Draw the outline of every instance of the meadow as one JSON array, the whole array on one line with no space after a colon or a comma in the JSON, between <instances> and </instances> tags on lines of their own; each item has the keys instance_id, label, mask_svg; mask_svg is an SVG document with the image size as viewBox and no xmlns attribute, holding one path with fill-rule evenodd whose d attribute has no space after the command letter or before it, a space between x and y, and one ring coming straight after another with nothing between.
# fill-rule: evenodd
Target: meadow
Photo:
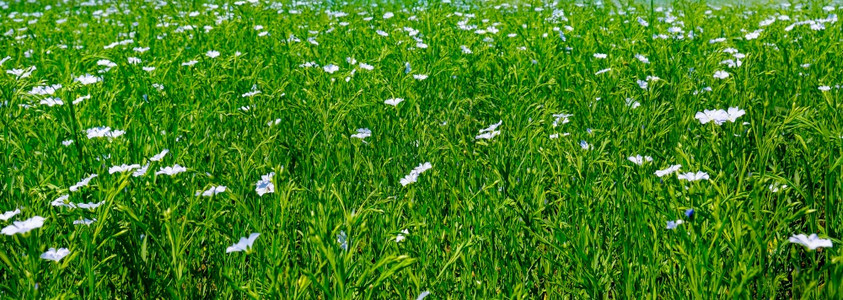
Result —
<instances>
[{"instance_id":1,"label":"meadow","mask_svg":"<svg viewBox=\"0 0 843 300\"><path fill-rule=\"evenodd\" d=\"M843 32L836 13L841 7L819 1L740 4L695 2L385 1L56 1L5 1L0 10L0 299L619 299L762 298L843 299L843 93Z\"/></svg>"}]
</instances>

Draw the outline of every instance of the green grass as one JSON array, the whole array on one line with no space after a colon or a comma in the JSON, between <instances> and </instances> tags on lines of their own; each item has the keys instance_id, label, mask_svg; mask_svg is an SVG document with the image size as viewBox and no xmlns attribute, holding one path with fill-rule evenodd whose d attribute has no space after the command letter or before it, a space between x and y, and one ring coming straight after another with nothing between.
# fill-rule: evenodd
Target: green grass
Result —
<instances>
[{"instance_id":1,"label":"green grass","mask_svg":"<svg viewBox=\"0 0 843 300\"><path fill-rule=\"evenodd\" d=\"M123 298L412 299L429 290L429 299L736 298L843 298L843 218L843 98L836 85L843 83L840 22L825 22L823 31L793 22L829 18L820 4L725 6L715 9L697 2L672 2L673 25L664 22L668 10L640 4L575 5L571 3L495 7L496 3L391 3L222 5L212 10L198 1L161 5L137 1L89 5L73 1L46 3L5 3L0 20L2 70L36 68L28 78L0 73L0 212L21 209L21 213L0 223L2 227L37 216L47 218L43 226L23 234L0 235L0 298ZM747 113L733 122L700 124L697 111L739 107ZM787 239L802 232L832 239L835 246L812 251ZM682 172L706 171L710 180L685 181L672 174L658 178L653 172L680 163ZM63 105L40 105L45 96L30 95L34 87L55 84ZM86 129L103 126L126 132L118 138L86 138ZM108 172L112 166L150 163L145 176ZM226 248L252 233L261 233L249 251L226 253ZM93 210L50 205L66 193L72 203L103 203ZM254 184L273 171L274 193L258 196ZM38 258L49 248L68 248L71 253L57 262ZM487 141L475 139L479 131L501 120L500 134ZM399 181L424 161L433 165L405 187ZM174 176L154 175L160 168L177 164L189 169ZM726 47L742 52L741 66L730 68L720 61L735 58ZM194 195L220 184L228 189L212 198ZM420 50L404 28L413 28L428 48ZM73 193L68 189L91 173L100 175ZM88 73L102 80L86 86L73 80ZM626 158L637 154L654 158L640 167ZM759 22L782 14L790 17L762 28ZM363 141L351 137L360 127L373 132ZM375 66L369 71L348 63L347 57ZM559 113L571 114L569 123L552 125ZM101 74L100 59L118 65ZM667 220L685 220L674 230L666 229ZM170 151L160 162L149 159L166 148ZM547 20L559 8L568 19ZM684 38L677 40L668 28L679 27ZM657 75L644 90L636 82ZM763 31L757 39L743 38L760 27ZM731 74L726 80L712 77L717 70ZM383 104L389 98L404 98L397 106ZM97 220L88 226L72 224L84 218ZM329 63L340 67L334 74L322 70ZM347 250L337 241L340 234L347 235ZM74 105L71 101L87 94L92 97ZM648 65L635 58L636 53L648 57ZM474 33L492 26L500 32ZM221 52L215 59L204 55L212 50ZM348 13L334 18L326 11ZM774 193L769 186L788 185ZM243 97L254 88L262 93ZM129 56L143 61L130 65ZM406 229L405 241L395 240ZM692 207L694 218L683 216ZM314 61L319 67L300 67Z\"/></svg>"}]
</instances>

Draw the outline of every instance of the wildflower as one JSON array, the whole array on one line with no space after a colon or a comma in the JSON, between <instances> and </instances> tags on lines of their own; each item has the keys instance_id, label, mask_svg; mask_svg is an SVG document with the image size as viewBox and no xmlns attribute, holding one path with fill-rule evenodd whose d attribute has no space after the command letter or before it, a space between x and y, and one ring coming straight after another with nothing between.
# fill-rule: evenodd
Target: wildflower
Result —
<instances>
[{"instance_id":1,"label":"wildflower","mask_svg":"<svg viewBox=\"0 0 843 300\"><path fill-rule=\"evenodd\" d=\"M56 248L49 248L48 251L47 251L42 254L41 254L40 258L47 260L51 260L57 262L59 261L70 253L70 251L66 248L54 249Z\"/></svg>"},{"instance_id":2,"label":"wildflower","mask_svg":"<svg viewBox=\"0 0 843 300\"><path fill-rule=\"evenodd\" d=\"M607 54L601 53L595 53L594 52L593 57L600 59L604 59L607 58Z\"/></svg>"},{"instance_id":3,"label":"wildflower","mask_svg":"<svg viewBox=\"0 0 843 300\"><path fill-rule=\"evenodd\" d=\"M828 239L824 239L818 238L817 234L812 234L809 236L805 236L805 234L800 234L789 237L789 242L794 243L800 244L810 249L810 250L814 250L818 248L829 248L833 246L832 240Z\"/></svg>"},{"instance_id":4,"label":"wildflower","mask_svg":"<svg viewBox=\"0 0 843 300\"><path fill-rule=\"evenodd\" d=\"M409 234L409 233L408 229L405 229L398 234L397 235L395 239L396 243L400 243L401 241L405 240L405 236Z\"/></svg>"},{"instance_id":5,"label":"wildflower","mask_svg":"<svg viewBox=\"0 0 843 300\"><path fill-rule=\"evenodd\" d=\"M101 201L102 202L92 203L94 202L85 203L81 203L75 204L76 207L84 209L95 209L105 203Z\"/></svg>"},{"instance_id":6,"label":"wildflower","mask_svg":"<svg viewBox=\"0 0 843 300\"><path fill-rule=\"evenodd\" d=\"M337 236L337 241L342 249L347 251L348 249L348 239L347 234L343 231L341 231Z\"/></svg>"},{"instance_id":7,"label":"wildflower","mask_svg":"<svg viewBox=\"0 0 843 300\"><path fill-rule=\"evenodd\" d=\"M69 197L68 193L57 198L51 202L51 205L55 207L63 207L76 208L75 204L68 202Z\"/></svg>"},{"instance_id":8,"label":"wildflower","mask_svg":"<svg viewBox=\"0 0 843 300\"><path fill-rule=\"evenodd\" d=\"M417 75L413 75L414 79L421 81L422 80L426 80L424 79L428 78L428 75L420 74L415 74Z\"/></svg>"},{"instance_id":9,"label":"wildflower","mask_svg":"<svg viewBox=\"0 0 843 300\"><path fill-rule=\"evenodd\" d=\"M132 176L135 177L140 177L146 174L148 170L149 166L149 163L147 163L147 164L133 172Z\"/></svg>"},{"instance_id":10,"label":"wildflower","mask_svg":"<svg viewBox=\"0 0 843 300\"><path fill-rule=\"evenodd\" d=\"M49 107L55 106L56 105L60 106L64 104L64 102L59 98L52 97L48 97L40 101L41 106L42 105L46 105Z\"/></svg>"},{"instance_id":11,"label":"wildflower","mask_svg":"<svg viewBox=\"0 0 843 300\"><path fill-rule=\"evenodd\" d=\"M323 70L326 72L330 74L332 74L340 69L339 68L337 65L329 64L325 66L324 65Z\"/></svg>"},{"instance_id":12,"label":"wildflower","mask_svg":"<svg viewBox=\"0 0 843 300\"><path fill-rule=\"evenodd\" d=\"M653 158L649 156L645 156L643 157L640 155L635 155L637 156L632 156L628 157L628 160L638 165L643 165L644 162L649 162L653 161Z\"/></svg>"},{"instance_id":13,"label":"wildflower","mask_svg":"<svg viewBox=\"0 0 843 300\"><path fill-rule=\"evenodd\" d=\"M175 165L170 167L170 166L162 168L157 172L156 171L155 175L159 175L163 174L171 176L187 171L188 170L184 167L177 164Z\"/></svg>"},{"instance_id":14,"label":"wildflower","mask_svg":"<svg viewBox=\"0 0 843 300\"><path fill-rule=\"evenodd\" d=\"M404 72L405 74L409 74L412 70L411 65L409 62L405 62L405 67Z\"/></svg>"},{"instance_id":15,"label":"wildflower","mask_svg":"<svg viewBox=\"0 0 843 300\"><path fill-rule=\"evenodd\" d=\"M486 128L479 131L480 134L475 137L475 139L484 139L488 140L493 138L501 133L500 131L496 130L502 123L502 120L498 120L500 121L494 124L493 124Z\"/></svg>"},{"instance_id":16,"label":"wildflower","mask_svg":"<svg viewBox=\"0 0 843 300\"><path fill-rule=\"evenodd\" d=\"M135 57L128 57L127 60L128 63L133 65L135 64L139 64L143 61L139 58Z\"/></svg>"},{"instance_id":17,"label":"wildflower","mask_svg":"<svg viewBox=\"0 0 843 300\"><path fill-rule=\"evenodd\" d=\"M384 101L384 103L388 105L396 106L404 100L403 98L391 98Z\"/></svg>"},{"instance_id":18,"label":"wildflower","mask_svg":"<svg viewBox=\"0 0 843 300\"><path fill-rule=\"evenodd\" d=\"M374 68L374 66L364 63L360 62L362 63L359 63L359 67L362 69L369 70L373 70Z\"/></svg>"},{"instance_id":19,"label":"wildflower","mask_svg":"<svg viewBox=\"0 0 843 300\"><path fill-rule=\"evenodd\" d=\"M386 37L390 35L386 32L382 30L377 30L376 33L381 36Z\"/></svg>"},{"instance_id":20,"label":"wildflower","mask_svg":"<svg viewBox=\"0 0 843 300\"><path fill-rule=\"evenodd\" d=\"M86 74L75 78L75 81L79 82L83 85L88 85L96 83L102 80L100 77L96 77L88 74Z\"/></svg>"},{"instance_id":21,"label":"wildflower","mask_svg":"<svg viewBox=\"0 0 843 300\"><path fill-rule=\"evenodd\" d=\"M226 186L213 186L203 192L199 191L195 194L197 197L201 195L201 196L206 197L211 197L221 193L225 192L227 188Z\"/></svg>"},{"instance_id":22,"label":"wildflower","mask_svg":"<svg viewBox=\"0 0 843 300\"><path fill-rule=\"evenodd\" d=\"M659 177L663 177L663 176L677 172L681 167L681 165L676 164L678 165L673 165L665 169L661 170L658 170L654 173Z\"/></svg>"},{"instance_id":23,"label":"wildflower","mask_svg":"<svg viewBox=\"0 0 843 300\"><path fill-rule=\"evenodd\" d=\"M82 96L77 98L73 101L72 102L73 105L76 105L80 103L85 100L90 99L91 99L91 95L89 94L90 95Z\"/></svg>"},{"instance_id":24,"label":"wildflower","mask_svg":"<svg viewBox=\"0 0 843 300\"><path fill-rule=\"evenodd\" d=\"M832 88L828 86L821 86L817 88L820 89L818 90L825 92L830 90Z\"/></svg>"},{"instance_id":25,"label":"wildflower","mask_svg":"<svg viewBox=\"0 0 843 300\"><path fill-rule=\"evenodd\" d=\"M640 17L638 17L637 20L640 25L644 27L648 27L649 25L649 23L647 21Z\"/></svg>"},{"instance_id":26,"label":"wildflower","mask_svg":"<svg viewBox=\"0 0 843 300\"><path fill-rule=\"evenodd\" d=\"M400 180L401 186L406 186L417 181L420 174L432 168L431 162L426 162L421 164L415 168L407 175Z\"/></svg>"},{"instance_id":27,"label":"wildflower","mask_svg":"<svg viewBox=\"0 0 843 300\"><path fill-rule=\"evenodd\" d=\"M205 55L210 58L215 58L219 56L220 56L220 52L212 50L210 50L206 52Z\"/></svg>"},{"instance_id":28,"label":"wildflower","mask_svg":"<svg viewBox=\"0 0 843 300\"><path fill-rule=\"evenodd\" d=\"M99 137L116 138L126 133L122 130L113 130L109 127L95 127L86 130L88 139L98 138Z\"/></svg>"},{"instance_id":29,"label":"wildflower","mask_svg":"<svg viewBox=\"0 0 843 300\"><path fill-rule=\"evenodd\" d=\"M181 65L184 66L192 66L199 62L195 60L190 60L190 61L182 63Z\"/></svg>"},{"instance_id":30,"label":"wildflower","mask_svg":"<svg viewBox=\"0 0 843 300\"><path fill-rule=\"evenodd\" d=\"M7 211L2 214L0 214L0 220L6 221L15 216L21 213L20 209L17 209L13 211Z\"/></svg>"},{"instance_id":31,"label":"wildflower","mask_svg":"<svg viewBox=\"0 0 843 300\"><path fill-rule=\"evenodd\" d=\"M690 208L688 209L686 209L684 213L685 217L690 219L693 218L695 212L694 209Z\"/></svg>"},{"instance_id":32,"label":"wildflower","mask_svg":"<svg viewBox=\"0 0 843 300\"><path fill-rule=\"evenodd\" d=\"M726 72L721 70L719 70L714 73L713 77L719 79L724 79L729 77L729 73Z\"/></svg>"},{"instance_id":33,"label":"wildflower","mask_svg":"<svg viewBox=\"0 0 843 300\"><path fill-rule=\"evenodd\" d=\"M680 225L684 223L684 221L680 219L681 220L671 221L667 221L667 224L666 229L671 230L675 229L676 228Z\"/></svg>"},{"instance_id":34,"label":"wildflower","mask_svg":"<svg viewBox=\"0 0 843 300\"><path fill-rule=\"evenodd\" d=\"M159 153L150 158L150 161L156 161L156 162L161 160L167 155L169 151L168 149L164 149Z\"/></svg>"},{"instance_id":35,"label":"wildflower","mask_svg":"<svg viewBox=\"0 0 843 300\"><path fill-rule=\"evenodd\" d=\"M226 253L237 252L244 251L248 249L251 249L253 244L260 234L261 233L251 233L248 238L246 237L241 237L239 241L231 246L226 248Z\"/></svg>"},{"instance_id":36,"label":"wildflower","mask_svg":"<svg viewBox=\"0 0 843 300\"><path fill-rule=\"evenodd\" d=\"M255 190L259 196L263 196L265 194L270 193L274 193L274 184L272 183L272 179L275 174L274 172L271 172L262 176L260 181L256 182L256 188Z\"/></svg>"},{"instance_id":37,"label":"wildflower","mask_svg":"<svg viewBox=\"0 0 843 300\"><path fill-rule=\"evenodd\" d=\"M421 293L417 296L416 300L422 300L430 294L430 292L429 291L425 291Z\"/></svg>"},{"instance_id":38,"label":"wildflower","mask_svg":"<svg viewBox=\"0 0 843 300\"><path fill-rule=\"evenodd\" d=\"M69 188L69 191L73 192L77 191L80 188L88 185L90 181L98 176L98 174L92 174L87 177L83 179Z\"/></svg>"},{"instance_id":39,"label":"wildflower","mask_svg":"<svg viewBox=\"0 0 843 300\"><path fill-rule=\"evenodd\" d=\"M12 224L2 229L1 233L7 235L22 234L41 227L43 226L45 219L44 217L36 216L31 218L24 221L16 221Z\"/></svg>"},{"instance_id":40,"label":"wildflower","mask_svg":"<svg viewBox=\"0 0 843 300\"><path fill-rule=\"evenodd\" d=\"M62 144L66 147L70 146L74 141L75 140L64 140L66 141L62 141Z\"/></svg>"},{"instance_id":41,"label":"wildflower","mask_svg":"<svg viewBox=\"0 0 843 300\"><path fill-rule=\"evenodd\" d=\"M85 219L73 221L73 225L84 225L88 226L97 221L94 218L93 220L85 218Z\"/></svg>"},{"instance_id":42,"label":"wildflower","mask_svg":"<svg viewBox=\"0 0 843 300\"><path fill-rule=\"evenodd\" d=\"M682 180L693 181L703 180L707 180L710 178L708 174L707 173L702 171L699 171L695 173L693 172L688 172L683 174L679 174L677 175L678 179Z\"/></svg>"},{"instance_id":43,"label":"wildflower","mask_svg":"<svg viewBox=\"0 0 843 300\"><path fill-rule=\"evenodd\" d=\"M745 35L745 39L747 40L751 40L756 39L761 35L759 34L763 31L762 29L758 29Z\"/></svg>"},{"instance_id":44,"label":"wildflower","mask_svg":"<svg viewBox=\"0 0 843 300\"><path fill-rule=\"evenodd\" d=\"M648 58L643 55L639 54L636 54L635 57L637 59L643 63L648 64L649 64L649 62Z\"/></svg>"},{"instance_id":45,"label":"wildflower","mask_svg":"<svg viewBox=\"0 0 843 300\"><path fill-rule=\"evenodd\" d=\"M366 138L371 136L371 130L370 130L367 128L359 128L361 129L357 129L357 133L352 135L351 134L351 138L357 138L362 140Z\"/></svg>"},{"instance_id":46,"label":"wildflower","mask_svg":"<svg viewBox=\"0 0 843 300\"><path fill-rule=\"evenodd\" d=\"M584 140L581 140L579 144L582 149L585 150L589 150L593 147L591 145Z\"/></svg>"},{"instance_id":47,"label":"wildflower","mask_svg":"<svg viewBox=\"0 0 843 300\"><path fill-rule=\"evenodd\" d=\"M129 171L142 167L138 164L126 165L128 164L122 164L124 165L116 166L112 166L109 170L109 174L119 173L123 173Z\"/></svg>"},{"instance_id":48,"label":"wildflower","mask_svg":"<svg viewBox=\"0 0 843 300\"><path fill-rule=\"evenodd\" d=\"M595 75L600 75L600 74L608 72L612 70L611 68L605 68L607 69L602 69L596 72L595 71Z\"/></svg>"}]
</instances>

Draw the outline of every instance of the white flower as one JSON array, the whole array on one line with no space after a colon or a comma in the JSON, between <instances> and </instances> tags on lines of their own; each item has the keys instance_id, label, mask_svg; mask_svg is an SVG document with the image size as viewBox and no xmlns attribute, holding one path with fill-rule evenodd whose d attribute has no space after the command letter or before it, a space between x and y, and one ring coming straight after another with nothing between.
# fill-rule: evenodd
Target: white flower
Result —
<instances>
[{"instance_id":1,"label":"white flower","mask_svg":"<svg viewBox=\"0 0 843 300\"><path fill-rule=\"evenodd\" d=\"M0 220L6 221L7 220L21 213L20 209L17 209L13 211L6 211L5 213L1 214L0 215Z\"/></svg>"},{"instance_id":2,"label":"white flower","mask_svg":"<svg viewBox=\"0 0 843 300\"><path fill-rule=\"evenodd\" d=\"M87 203L81 203L75 204L76 207L84 209L95 209L101 205L105 203L101 201L102 202L94 203L93 202Z\"/></svg>"},{"instance_id":3,"label":"white flower","mask_svg":"<svg viewBox=\"0 0 843 300\"><path fill-rule=\"evenodd\" d=\"M116 138L126 133L122 130L113 130L109 127L95 127L86 130L88 139L91 139L101 137Z\"/></svg>"},{"instance_id":4,"label":"white flower","mask_svg":"<svg viewBox=\"0 0 843 300\"><path fill-rule=\"evenodd\" d=\"M384 103L388 105L396 106L404 100L403 98L391 98L384 101Z\"/></svg>"},{"instance_id":5,"label":"white flower","mask_svg":"<svg viewBox=\"0 0 843 300\"><path fill-rule=\"evenodd\" d=\"M41 254L40 258L47 260L51 260L57 262L59 261L70 253L70 251L66 248L54 249L56 248L48 248L50 249L42 254Z\"/></svg>"},{"instance_id":6,"label":"white flower","mask_svg":"<svg viewBox=\"0 0 843 300\"><path fill-rule=\"evenodd\" d=\"M22 234L41 227L43 226L45 219L44 217L36 216L31 218L24 221L16 221L12 224L2 229L2 234L8 235L12 235L20 233Z\"/></svg>"},{"instance_id":7,"label":"white flower","mask_svg":"<svg viewBox=\"0 0 843 300\"><path fill-rule=\"evenodd\" d=\"M96 83L102 80L100 77L96 77L92 75L86 74L75 78L75 81L79 82L83 85L88 85Z\"/></svg>"},{"instance_id":8,"label":"white flower","mask_svg":"<svg viewBox=\"0 0 843 300\"><path fill-rule=\"evenodd\" d=\"M177 164L175 165L161 168L158 172L155 173L155 175L159 175L163 174L171 176L187 171L188 170L184 167Z\"/></svg>"},{"instance_id":9,"label":"white flower","mask_svg":"<svg viewBox=\"0 0 843 300\"><path fill-rule=\"evenodd\" d=\"M600 75L600 74L608 72L612 70L611 68L605 68L607 69L602 69L596 72L595 71L595 75Z\"/></svg>"},{"instance_id":10,"label":"white flower","mask_svg":"<svg viewBox=\"0 0 843 300\"><path fill-rule=\"evenodd\" d=\"M648 64L649 64L649 62L648 58L643 55L639 54L636 54L635 57L637 59L643 63Z\"/></svg>"},{"instance_id":11,"label":"white flower","mask_svg":"<svg viewBox=\"0 0 843 300\"><path fill-rule=\"evenodd\" d=\"M677 172L681 167L681 165L676 164L678 165L673 165L665 169L661 170L658 170L654 173L659 177L663 177L663 176Z\"/></svg>"},{"instance_id":12,"label":"white flower","mask_svg":"<svg viewBox=\"0 0 843 300\"><path fill-rule=\"evenodd\" d=\"M195 60L190 60L192 61L185 62L180 65L184 66L192 66L199 62Z\"/></svg>"},{"instance_id":13,"label":"white flower","mask_svg":"<svg viewBox=\"0 0 843 300\"><path fill-rule=\"evenodd\" d=\"M429 77L427 76L429 75L419 74L415 74L417 75L413 75L414 79L418 80L422 81L420 80L424 80Z\"/></svg>"},{"instance_id":14,"label":"white flower","mask_svg":"<svg viewBox=\"0 0 843 300\"><path fill-rule=\"evenodd\" d=\"M640 155L635 155L637 156L632 156L628 157L628 160L638 165L642 165L646 162L650 162L653 161L653 158L649 156L645 156L643 157Z\"/></svg>"},{"instance_id":15,"label":"white flower","mask_svg":"<svg viewBox=\"0 0 843 300\"><path fill-rule=\"evenodd\" d=\"M475 136L475 139L484 139L488 140L493 138L501 133L500 131L496 130L501 124L502 126L502 120L498 120L500 121L494 124L493 124L486 128L479 131L479 135Z\"/></svg>"},{"instance_id":16,"label":"white flower","mask_svg":"<svg viewBox=\"0 0 843 300\"><path fill-rule=\"evenodd\" d=\"M695 118L699 120L701 124L705 124L713 121L716 125L721 125L727 121L734 122L736 121L736 119L744 115L745 111L740 109L736 107L731 107L727 110L718 109L716 110L705 110L702 112L696 112Z\"/></svg>"},{"instance_id":17,"label":"white flower","mask_svg":"<svg viewBox=\"0 0 843 300\"><path fill-rule=\"evenodd\" d=\"M339 68L338 66L332 64L328 64L328 65L323 66L323 70L328 73L331 74L332 74L340 69Z\"/></svg>"},{"instance_id":18,"label":"white flower","mask_svg":"<svg viewBox=\"0 0 843 300\"><path fill-rule=\"evenodd\" d=\"M73 221L73 225L88 225L88 226L93 223L96 222L96 219L93 219L93 220L85 218L85 219Z\"/></svg>"},{"instance_id":19,"label":"white flower","mask_svg":"<svg viewBox=\"0 0 843 300\"><path fill-rule=\"evenodd\" d=\"M594 53L593 55L594 57L599 59L603 59L607 58L607 54L599 53Z\"/></svg>"},{"instance_id":20,"label":"white flower","mask_svg":"<svg viewBox=\"0 0 843 300\"><path fill-rule=\"evenodd\" d=\"M357 133L352 135L351 134L351 138L356 138L361 139L361 140L371 136L371 130L370 130L367 128L359 128L361 129L357 129Z\"/></svg>"},{"instance_id":21,"label":"white flower","mask_svg":"<svg viewBox=\"0 0 843 300\"><path fill-rule=\"evenodd\" d=\"M402 241L406 239L406 237L405 236L409 234L408 229L405 229L398 234L397 235L395 239L396 243L400 243Z\"/></svg>"},{"instance_id":22,"label":"white flower","mask_svg":"<svg viewBox=\"0 0 843 300\"><path fill-rule=\"evenodd\" d=\"M828 86L820 86L817 88L821 91L825 92L830 90L832 88Z\"/></svg>"},{"instance_id":23,"label":"white flower","mask_svg":"<svg viewBox=\"0 0 843 300\"><path fill-rule=\"evenodd\" d=\"M122 165L116 166L112 166L109 170L109 174L120 173L128 172L141 167L139 164L134 164L130 165L124 164Z\"/></svg>"},{"instance_id":24,"label":"white flower","mask_svg":"<svg viewBox=\"0 0 843 300\"><path fill-rule=\"evenodd\" d=\"M51 205L55 207L66 207L75 208L76 206L72 203L67 202L68 198L69 200L69 196L70 195L66 194L57 198L51 202Z\"/></svg>"},{"instance_id":25,"label":"white flower","mask_svg":"<svg viewBox=\"0 0 843 300\"><path fill-rule=\"evenodd\" d=\"M370 71L374 69L374 66L364 63L360 62L362 63L359 63L359 67L362 69L368 70Z\"/></svg>"},{"instance_id":26,"label":"white flower","mask_svg":"<svg viewBox=\"0 0 843 300\"><path fill-rule=\"evenodd\" d=\"M729 107L727 111L727 120L731 122L735 122L737 118L741 117L741 116L745 115L745 111L740 109L737 107Z\"/></svg>"},{"instance_id":27,"label":"white flower","mask_svg":"<svg viewBox=\"0 0 843 300\"><path fill-rule=\"evenodd\" d=\"M150 158L150 161L156 161L156 162L161 160L167 155L169 151L168 149L161 150L163 151L159 153Z\"/></svg>"},{"instance_id":28,"label":"white flower","mask_svg":"<svg viewBox=\"0 0 843 300\"><path fill-rule=\"evenodd\" d=\"M62 144L66 147L70 146L74 141L75 140L64 140L66 141L62 141Z\"/></svg>"},{"instance_id":29,"label":"white flower","mask_svg":"<svg viewBox=\"0 0 843 300\"><path fill-rule=\"evenodd\" d=\"M261 233L253 233L248 237L241 237L239 241L231 246L226 248L226 253L237 252L243 251L251 248L253 244L260 234Z\"/></svg>"},{"instance_id":30,"label":"white flower","mask_svg":"<svg viewBox=\"0 0 843 300\"><path fill-rule=\"evenodd\" d=\"M828 239L824 239L818 238L817 234L812 234L809 236L805 236L805 234L798 234L789 238L790 243L797 243L809 248L810 250L814 250L817 248L829 248L833 246L832 240Z\"/></svg>"},{"instance_id":31,"label":"white flower","mask_svg":"<svg viewBox=\"0 0 843 300\"><path fill-rule=\"evenodd\" d=\"M724 79L729 77L729 73L726 72L721 70L719 70L714 73L713 77L719 79Z\"/></svg>"},{"instance_id":32,"label":"white flower","mask_svg":"<svg viewBox=\"0 0 843 300\"><path fill-rule=\"evenodd\" d=\"M391 12L388 12L383 15L383 19L389 19L393 17L395 15Z\"/></svg>"},{"instance_id":33,"label":"white flower","mask_svg":"<svg viewBox=\"0 0 843 300\"><path fill-rule=\"evenodd\" d=\"M69 186L69 191L74 192L78 190L80 188L88 185L90 181L98 176L98 174L92 174L85 178L80 181L74 185L70 187Z\"/></svg>"},{"instance_id":34,"label":"white flower","mask_svg":"<svg viewBox=\"0 0 843 300\"><path fill-rule=\"evenodd\" d=\"M274 172L271 172L262 176L261 180L256 183L256 188L255 190L259 196L263 196L265 194L270 193L274 193L274 184L272 183L272 179L275 174Z\"/></svg>"},{"instance_id":35,"label":"white flower","mask_svg":"<svg viewBox=\"0 0 843 300\"><path fill-rule=\"evenodd\" d=\"M89 94L90 95L82 96L77 98L73 101L72 102L73 105L76 105L80 103L85 100L90 99L91 99L91 95Z\"/></svg>"},{"instance_id":36,"label":"white flower","mask_svg":"<svg viewBox=\"0 0 843 300\"><path fill-rule=\"evenodd\" d=\"M138 64L142 62L143 61L139 58L135 57L128 57L127 60L128 63L131 64Z\"/></svg>"},{"instance_id":37,"label":"white flower","mask_svg":"<svg viewBox=\"0 0 843 300\"><path fill-rule=\"evenodd\" d=\"M639 16L637 19L638 23L642 26L644 27L648 27L649 25L649 23L645 20Z\"/></svg>"},{"instance_id":38,"label":"white flower","mask_svg":"<svg viewBox=\"0 0 843 300\"><path fill-rule=\"evenodd\" d=\"M196 196L211 197L218 194L225 192L227 187L225 186L213 186L203 192L196 192Z\"/></svg>"},{"instance_id":39,"label":"white flower","mask_svg":"<svg viewBox=\"0 0 843 300\"><path fill-rule=\"evenodd\" d=\"M681 220L671 221L667 221L666 228L666 229L671 230L675 229L676 228L680 225L684 223L684 221L680 219Z\"/></svg>"},{"instance_id":40,"label":"white flower","mask_svg":"<svg viewBox=\"0 0 843 300\"><path fill-rule=\"evenodd\" d=\"M681 180L694 181L702 180L706 180L710 179L709 175L705 172L701 171L699 171L695 173L693 172L689 172L682 174L677 174L677 178Z\"/></svg>"},{"instance_id":41,"label":"white flower","mask_svg":"<svg viewBox=\"0 0 843 300\"><path fill-rule=\"evenodd\" d=\"M220 52L212 50L210 50L206 52L205 55L210 58L215 58L219 56L220 56Z\"/></svg>"},{"instance_id":42,"label":"white flower","mask_svg":"<svg viewBox=\"0 0 843 300\"><path fill-rule=\"evenodd\" d=\"M388 33L382 30L377 30L376 33L381 36L386 37L389 35Z\"/></svg>"},{"instance_id":43,"label":"white flower","mask_svg":"<svg viewBox=\"0 0 843 300\"><path fill-rule=\"evenodd\" d=\"M745 35L745 39L748 40L757 39L760 35L760 34L763 30L761 29L759 29Z\"/></svg>"},{"instance_id":44,"label":"white flower","mask_svg":"<svg viewBox=\"0 0 843 300\"><path fill-rule=\"evenodd\" d=\"M55 106L56 105L60 106L64 104L64 102L59 98L52 97L48 97L40 101L41 106L42 105L46 105L49 107Z\"/></svg>"},{"instance_id":45,"label":"white flower","mask_svg":"<svg viewBox=\"0 0 843 300\"><path fill-rule=\"evenodd\" d=\"M148 170L149 166L149 163L148 163L134 172L133 172L132 176L135 177L140 177L146 174Z\"/></svg>"},{"instance_id":46,"label":"white flower","mask_svg":"<svg viewBox=\"0 0 843 300\"><path fill-rule=\"evenodd\" d=\"M429 291L425 291L421 293L417 296L416 300L422 300L430 294L430 292Z\"/></svg>"},{"instance_id":47,"label":"white flower","mask_svg":"<svg viewBox=\"0 0 843 300\"><path fill-rule=\"evenodd\" d=\"M412 170L410 173L400 180L400 183L404 186L408 185L417 181L419 175L424 172L432 168L432 166L430 162L426 162L421 164Z\"/></svg>"}]
</instances>

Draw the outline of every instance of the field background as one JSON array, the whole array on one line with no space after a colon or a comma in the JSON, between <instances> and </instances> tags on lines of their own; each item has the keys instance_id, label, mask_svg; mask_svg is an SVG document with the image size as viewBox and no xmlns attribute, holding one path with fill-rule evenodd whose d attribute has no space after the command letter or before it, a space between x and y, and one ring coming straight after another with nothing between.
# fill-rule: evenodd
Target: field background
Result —
<instances>
[{"instance_id":1,"label":"field background","mask_svg":"<svg viewBox=\"0 0 843 300\"><path fill-rule=\"evenodd\" d=\"M2 69L37 67L28 78L0 75L0 212L22 209L1 227L38 215L46 218L44 226L24 234L0 237L0 298L235 298L305 299L349 298L412 299L429 290L428 299L571 298L782 298L837 299L843 297L843 251L839 245L814 251L787 241L794 234L815 233L839 243L843 226L843 123L841 93L841 24L835 20L817 31L804 24L785 31L793 22L831 18L823 2L714 7L695 2L671 2L673 9L655 10L649 3L591 4L525 2L507 6L489 2L291 3L207 3L203 1L86 3L72 2L5 2L0 19ZM746 115L720 126L695 119L696 112L730 107L745 109ZM682 172L706 171L711 179L691 182L653 172L680 163ZM44 106L33 87L62 84L51 96L63 99L64 105ZM226 253L225 249L254 231L261 234L249 252ZM87 129L102 126L127 131L118 138L86 138ZM107 172L113 166L150 163L145 176ZM57 207L50 204L65 193L73 203L103 202L97 209ZM275 192L258 197L254 184L271 171ZM50 247L70 249L70 254L56 263L38 257ZM405 187L398 181L424 161L433 166ZM489 140L475 140L478 131L500 121L499 135ZM745 55L740 67L726 67L730 47ZM153 174L176 163L189 170L173 176ZM193 195L220 184L228 190L211 198ZM74 193L67 189L92 173L100 175ZM640 166L626 159L637 154L651 156L653 161ZM86 86L73 79L87 73L102 79ZM350 137L360 127L373 131L364 141ZM560 113L571 115L567 124L552 125ZM665 229L667 220L686 220L674 230ZM790 17L762 27L759 22L783 15ZM149 159L166 148L170 151L160 162ZM763 28L758 39L745 39L747 33ZM657 75L644 90L636 82ZM721 69L731 75L723 80L711 76ZM71 223L84 218L97 220L88 226ZM383 104L389 98L404 98L397 106ZM405 27L429 47L421 49ZM117 64L105 72L101 59ZM331 63L339 68L331 74L323 68ZM648 65L635 58L636 53L648 57ZM679 26L683 39L668 30ZM338 235L347 235L346 248L338 240ZM395 239L406 228L405 241Z\"/></svg>"}]
</instances>

